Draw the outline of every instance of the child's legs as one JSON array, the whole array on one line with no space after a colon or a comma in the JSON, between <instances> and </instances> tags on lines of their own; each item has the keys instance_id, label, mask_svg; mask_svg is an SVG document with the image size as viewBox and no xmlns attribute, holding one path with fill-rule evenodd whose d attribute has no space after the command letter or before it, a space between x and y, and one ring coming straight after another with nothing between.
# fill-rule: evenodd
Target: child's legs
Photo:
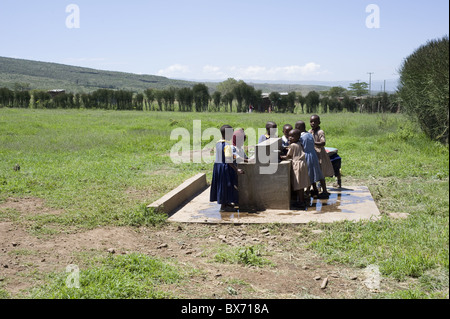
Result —
<instances>
[{"instance_id":1,"label":"child's legs","mask_svg":"<svg viewBox=\"0 0 450 319\"><path fill-rule=\"evenodd\" d=\"M340 188L342 186L341 177L341 173L340 168L337 176L337 181Z\"/></svg>"},{"instance_id":2,"label":"child's legs","mask_svg":"<svg viewBox=\"0 0 450 319\"><path fill-rule=\"evenodd\" d=\"M327 190L325 179L325 178L322 180L320 180L321 187L322 189L322 193L328 193Z\"/></svg>"},{"instance_id":3,"label":"child's legs","mask_svg":"<svg viewBox=\"0 0 450 319\"><path fill-rule=\"evenodd\" d=\"M306 209L308 205L306 201L305 200L304 195L304 190L303 188L299 190L297 190L295 191L297 196L298 196L298 201L294 204L294 208L295 207L301 210L305 210Z\"/></svg>"},{"instance_id":4,"label":"child's legs","mask_svg":"<svg viewBox=\"0 0 450 319\"><path fill-rule=\"evenodd\" d=\"M305 202L304 190L303 188L297 191L298 201L301 203Z\"/></svg>"}]
</instances>

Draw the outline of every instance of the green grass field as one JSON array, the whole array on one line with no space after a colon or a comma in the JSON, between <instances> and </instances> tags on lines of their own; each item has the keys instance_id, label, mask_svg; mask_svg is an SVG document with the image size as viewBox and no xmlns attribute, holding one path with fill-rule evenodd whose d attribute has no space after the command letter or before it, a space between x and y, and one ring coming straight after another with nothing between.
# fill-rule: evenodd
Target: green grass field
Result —
<instances>
[{"instance_id":1,"label":"green grass field","mask_svg":"<svg viewBox=\"0 0 450 319\"><path fill-rule=\"evenodd\" d=\"M38 197L46 200L46 204L65 213L52 215L22 215L10 210L0 211L0 221L13 221L26 226L29 231L37 236L62 232L75 232L107 225L116 226L164 226L166 216L147 210L146 206L198 172L205 172L210 181L213 164L173 164L169 156L170 149L177 141L170 141L170 133L175 128L182 127L192 131L193 120L201 120L203 130L209 127L218 128L224 124L246 128L264 128L266 121L272 120L278 123L280 136L282 125L302 119L308 123L309 115L277 114L170 113L104 111L96 110L39 110L2 108L0 112L0 203L11 197ZM342 158L343 184L368 186L383 216L381 220L373 222L342 222L317 226L324 231L320 238L310 243L311 249L324 256L331 263L341 263L359 267L377 263L383 276L404 280L409 277L419 278L420 285L386 296L394 298L448 298L449 220L449 148L426 138L417 127L401 114L381 114L375 115L342 113L321 115L323 129L327 137L327 146L338 148ZM104 261L102 265L112 271L117 263L151 262L134 256L129 260ZM409 213L408 219L394 219L387 217L388 213ZM35 296L58 296L65 293L52 290L48 295L37 292ZM95 266L88 276L97 276L102 266ZM139 297L146 286L139 286L135 296ZM127 196L130 190L147 196ZM134 274L124 278L126 282L134 281ZM134 293L128 291L118 295L129 297ZM12 170L16 163L22 168L18 171ZM116 297L105 291L104 296ZM211 141L202 141L204 146Z\"/></svg>"}]
</instances>

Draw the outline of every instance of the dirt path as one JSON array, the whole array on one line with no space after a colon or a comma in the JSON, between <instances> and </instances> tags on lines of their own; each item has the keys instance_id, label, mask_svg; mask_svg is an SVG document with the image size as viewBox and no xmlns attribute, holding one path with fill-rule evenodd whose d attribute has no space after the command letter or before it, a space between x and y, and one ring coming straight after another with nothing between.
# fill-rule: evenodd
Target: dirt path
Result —
<instances>
[{"instance_id":1,"label":"dirt path","mask_svg":"<svg viewBox=\"0 0 450 319\"><path fill-rule=\"evenodd\" d=\"M269 298L273 299L304 298L371 298L374 294L364 283L365 277L364 270L329 264L313 252L307 249L307 245L316 236L321 236L320 231L308 225L296 225L277 226L181 224L170 223L160 228L152 228L106 227L70 234L61 233L40 238L30 234L20 224L12 222L0 222L0 286L14 296L35 285L42 283L43 275L50 272L64 272L67 265L80 262L80 255L85 253L105 255L110 254L124 254L135 252L157 257L174 259L181 265L185 265L200 270L197 275L185 282L166 288L180 298ZM273 262L276 266L250 267L239 264L230 264L214 262L214 256L221 248L261 245L264 249L263 256ZM27 213L52 212L38 199L27 199L20 203L8 201L0 208L13 207L18 211L26 209Z\"/></svg>"}]
</instances>

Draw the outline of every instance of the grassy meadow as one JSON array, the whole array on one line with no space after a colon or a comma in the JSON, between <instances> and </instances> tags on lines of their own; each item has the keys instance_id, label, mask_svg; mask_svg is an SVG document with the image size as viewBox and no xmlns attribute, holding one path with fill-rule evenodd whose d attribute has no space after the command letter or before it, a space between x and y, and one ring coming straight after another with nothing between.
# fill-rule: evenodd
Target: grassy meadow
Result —
<instances>
[{"instance_id":1,"label":"grassy meadow","mask_svg":"<svg viewBox=\"0 0 450 319\"><path fill-rule=\"evenodd\" d=\"M76 232L101 226L131 226L164 227L166 216L146 209L146 206L197 173L205 172L210 182L212 174L212 163L173 163L169 156L170 149L177 141L170 140L171 130L182 127L192 132L194 120L201 120L203 130L210 127L218 128L224 124L245 128L264 128L266 121L273 120L278 124L280 137L282 125L302 119L308 123L309 115L277 114L186 113L83 110L44 110L0 108L0 203L12 197L36 197L45 199L47 205L65 213L49 215L22 215L13 210L0 210L0 221L13 221L26 227L29 232L37 236ZM326 134L328 146L338 148L342 161L343 185L367 185L383 216L379 221L345 222L317 225L323 231L318 238L311 241L310 247L329 261L359 267L377 264L383 276L403 281L410 277L418 279L412 287L381 297L392 298L448 298L449 244L449 156L448 147L427 139L418 127L401 114L365 114L340 113L321 115L322 127ZM140 261L139 257L132 256L106 265L111 269L124 262L151 264L149 260ZM117 297L140 297L143 287L139 286L137 293L127 292ZM394 219L388 215L395 213L408 213L407 219ZM178 281L171 267L165 275ZM89 275L100 276L99 268L93 268ZM63 292L53 291L51 296L61 296ZM16 163L20 165L19 172L12 169ZM134 277L126 277L126 281L132 282ZM38 293L34 296L42 297L44 293ZM211 141L203 141L203 146ZM87 296L95 296L91 291Z\"/></svg>"}]
</instances>

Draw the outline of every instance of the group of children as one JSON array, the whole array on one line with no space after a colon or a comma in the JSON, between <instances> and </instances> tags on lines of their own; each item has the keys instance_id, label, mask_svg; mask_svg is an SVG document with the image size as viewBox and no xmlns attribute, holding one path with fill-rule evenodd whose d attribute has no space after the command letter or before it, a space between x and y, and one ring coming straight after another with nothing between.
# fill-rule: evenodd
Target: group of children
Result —
<instances>
[{"instance_id":1,"label":"group of children","mask_svg":"<svg viewBox=\"0 0 450 319\"><path fill-rule=\"evenodd\" d=\"M294 127L289 124L283 125L282 149L281 160L291 160L291 185L296 197L294 207L305 211L309 201L305 198L314 197L321 199L328 199L330 195L327 190L325 177L333 177L335 173L333 166L325 148L326 141L324 132L320 127L320 118L317 114L310 117L311 130L307 131L305 122L301 121L296 122ZM221 127L222 139L216 145L216 159L214 164L213 175L211 186L210 201L217 201L221 206L221 211L232 211L238 203L237 179L239 174L246 174L243 170L237 168L237 162L247 162L248 158L243 147L246 136L243 129L234 130L231 146L225 139L227 130L233 130L228 124ZM266 133L260 137L258 143L277 136L277 126L275 122L269 121L266 125ZM322 193L318 191L317 183L321 184Z\"/></svg>"},{"instance_id":2,"label":"group of children","mask_svg":"<svg viewBox=\"0 0 450 319\"><path fill-rule=\"evenodd\" d=\"M335 175L332 163L325 149L326 140L324 132L320 127L320 118L317 114L310 117L310 123L311 129L307 132L305 122L301 121L296 122L294 129L290 124L286 124L283 128L283 146L287 151L286 155L281 156L282 159L292 159L291 182L293 191L296 192L297 197L295 206L300 209L306 209L307 205L307 201L305 198L305 189L308 196L315 197L319 199L328 199L330 195L327 190L325 177L332 177ZM323 192L319 193L317 185L318 181Z\"/></svg>"}]
</instances>

